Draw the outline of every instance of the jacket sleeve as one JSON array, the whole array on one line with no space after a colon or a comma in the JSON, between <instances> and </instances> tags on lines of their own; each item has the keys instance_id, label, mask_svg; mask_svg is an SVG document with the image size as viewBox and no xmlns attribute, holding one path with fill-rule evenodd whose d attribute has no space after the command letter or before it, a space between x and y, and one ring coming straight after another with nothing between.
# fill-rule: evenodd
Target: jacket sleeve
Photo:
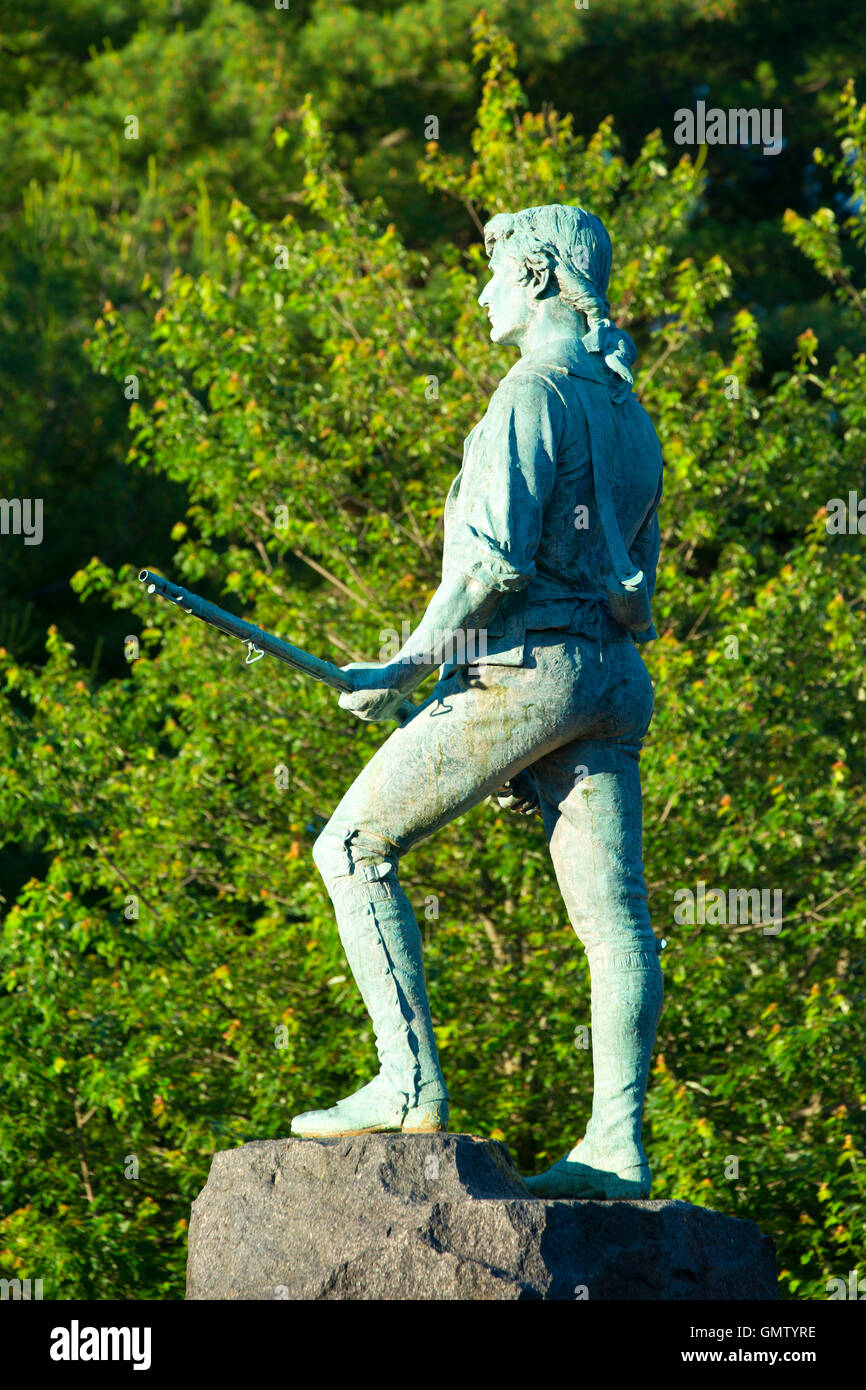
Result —
<instances>
[{"instance_id":1,"label":"jacket sleeve","mask_svg":"<svg viewBox=\"0 0 866 1390\"><path fill-rule=\"evenodd\" d=\"M506 593L525 588L535 575L535 556L542 533L544 510L555 481L557 449L564 422L562 400L541 377L528 372L506 377L495 392L461 478L457 509L447 537L444 568L453 568L473 578L488 589Z\"/></svg>"}]
</instances>

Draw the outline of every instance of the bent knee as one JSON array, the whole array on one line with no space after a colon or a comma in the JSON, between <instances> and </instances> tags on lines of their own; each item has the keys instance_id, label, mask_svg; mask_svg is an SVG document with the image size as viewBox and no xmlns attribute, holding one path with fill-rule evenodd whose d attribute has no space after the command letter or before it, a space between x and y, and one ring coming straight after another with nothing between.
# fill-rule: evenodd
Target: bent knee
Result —
<instances>
[{"instance_id":1,"label":"bent knee","mask_svg":"<svg viewBox=\"0 0 866 1390\"><path fill-rule=\"evenodd\" d=\"M380 836L354 828L337 828L328 823L315 841L312 852L314 862L325 883L329 885L342 878L354 877L367 883L380 882L390 875L396 876L397 850Z\"/></svg>"}]
</instances>

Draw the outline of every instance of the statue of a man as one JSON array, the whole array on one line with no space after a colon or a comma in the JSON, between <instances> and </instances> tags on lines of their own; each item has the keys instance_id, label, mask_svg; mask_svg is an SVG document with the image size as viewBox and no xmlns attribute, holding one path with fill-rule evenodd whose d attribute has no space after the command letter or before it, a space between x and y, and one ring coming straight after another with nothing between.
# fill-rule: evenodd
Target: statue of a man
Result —
<instances>
[{"instance_id":1,"label":"statue of a man","mask_svg":"<svg viewBox=\"0 0 866 1390\"><path fill-rule=\"evenodd\" d=\"M540 809L560 891L590 964L593 1110L582 1142L529 1186L543 1197L644 1197L650 1193L650 1172L641 1140L642 1107L663 992L658 943L651 929L643 869L639 755L653 712L652 684L636 644L655 636L648 607L658 559L662 458L655 429L632 392L635 344L607 318L611 244L601 220L578 207L551 205L493 217L484 230L492 277L478 300L491 317L491 340L521 352L465 443L463 462L445 503L442 580L420 624L394 659L375 668L348 666L356 688L339 701L363 719L390 718L403 698L441 664L440 678L429 698L386 740L351 786L315 844L314 857L334 904L341 941L373 1024L381 1067L374 1080L332 1108L298 1115L291 1125L296 1135L323 1137L371 1131L433 1131L447 1128L449 1098L433 1037L417 921L397 875L402 853L494 793L516 810ZM487 635L485 664L472 665L479 631Z\"/></svg>"}]
</instances>

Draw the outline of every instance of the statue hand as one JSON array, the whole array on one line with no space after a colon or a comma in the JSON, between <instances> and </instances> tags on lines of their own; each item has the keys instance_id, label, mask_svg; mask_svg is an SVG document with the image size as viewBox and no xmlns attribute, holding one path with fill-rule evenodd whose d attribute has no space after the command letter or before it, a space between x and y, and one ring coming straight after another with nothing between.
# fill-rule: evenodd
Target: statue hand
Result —
<instances>
[{"instance_id":1,"label":"statue hand","mask_svg":"<svg viewBox=\"0 0 866 1390\"><path fill-rule=\"evenodd\" d=\"M495 795L500 808L524 815L530 815L540 811L540 803L534 780L529 772L523 770L496 791Z\"/></svg>"},{"instance_id":2,"label":"statue hand","mask_svg":"<svg viewBox=\"0 0 866 1390\"><path fill-rule=\"evenodd\" d=\"M397 678L393 667L376 663L348 663L340 669L351 676L354 690L341 694L338 702L341 708L349 710L359 718L368 721L390 720L394 718L397 710L407 696L391 683Z\"/></svg>"}]
</instances>

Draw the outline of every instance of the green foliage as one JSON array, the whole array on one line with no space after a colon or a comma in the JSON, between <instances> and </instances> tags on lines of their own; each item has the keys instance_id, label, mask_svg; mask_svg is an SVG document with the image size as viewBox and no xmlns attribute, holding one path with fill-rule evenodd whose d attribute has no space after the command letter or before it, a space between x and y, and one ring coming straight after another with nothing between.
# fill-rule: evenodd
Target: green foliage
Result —
<instances>
[{"instance_id":1,"label":"green foliage","mask_svg":"<svg viewBox=\"0 0 866 1390\"><path fill-rule=\"evenodd\" d=\"M511 357L490 347L475 301L484 275L476 228L490 212L557 198L599 211L614 236L613 312L642 348L637 388L661 435L667 465L656 645L648 652L658 703L644 761L647 878L669 988L646 1116L656 1191L754 1218L778 1241L785 1292L812 1298L857 1265L862 1246L863 1148L864 585L858 535L828 535L825 503L863 484L865 356L803 331L784 370L767 372L757 322L720 247L683 255L707 194L707 170L687 156L673 160L657 130L628 149L608 118L588 138L572 115L534 109L508 30L543 64L565 19L549 5L531 35L512 7L474 27L475 60L485 65L476 126L465 145L419 140L415 189L443 214L426 243L404 235L375 148L362 170L345 171L345 94L371 86L386 126L396 73L469 91L473 66L452 35L471 7L439 0L414 29L403 6L380 5L364 28L354 7L312 6L302 36L314 100L275 37L276 16L220 3L187 28L117 7L117 42L34 102L57 142L23 141L15 156L31 190L2 265L4 316L13 322L29 276L33 319L9 366L21 418L5 439L14 479L27 476L48 376L62 378L58 458L73 459L71 517L93 417L72 407L83 388L110 441L96 483L134 514L71 580L86 617L117 655L108 673L55 625L36 663L29 615L4 628L0 811L7 841L46 858L9 907L0 948L0 1269L43 1280L49 1297L181 1297L187 1213L216 1147L287 1133L290 1116L367 1081L375 1064L372 1036L309 853L314 836L385 732L338 709L332 693L266 661L247 668L240 648L145 595L135 573L153 562L304 647L337 660L369 659L403 621L416 623L438 579L442 502L468 432ZM423 926L433 1013L458 1127L504 1137L526 1172L547 1164L583 1133L591 1092L590 1053L575 1046L575 1028L589 1023L588 976L555 886L541 830L484 805L414 850L401 874ZM819 167L852 197L845 211L792 212L775 228L838 293L833 323L860 328L864 111L848 87L839 100L841 155L822 153ZM783 890L783 928L676 924L674 893L697 884ZM116 128L132 93L174 136L127 153ZM22 26L17 40L31 63L63 33ZM324 76L333 41L363 38L336 80ZM658 23L698 23L686 1L656 7ZM126 465L115 456L118 420L130 426ZM289 217L278 188L290 168L296 183ZM395 202L405 205L411 161L401 163ZM352 178L386 189L389 197L361 198ZM18 120L6 110L0 138L14 145ZM122 394L130 371L141 383L138 400ZM616 5L609 24L636 24Z\"/></svg>"}]
</instances>

